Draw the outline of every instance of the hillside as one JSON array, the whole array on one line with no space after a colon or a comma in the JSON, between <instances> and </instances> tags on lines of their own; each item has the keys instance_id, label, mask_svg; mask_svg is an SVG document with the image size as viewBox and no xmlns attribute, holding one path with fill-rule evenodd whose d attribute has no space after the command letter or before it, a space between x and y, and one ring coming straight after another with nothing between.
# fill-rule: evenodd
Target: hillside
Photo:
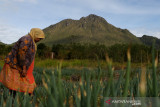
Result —
<instances>
[{"instance_id":1,"label":"hillside","mask_svg":"<svg viewBox=\"0 0 160 107\"><path fill-rule=\"evenodd\" d=\"M0 45L6 45L4 43L0 42Z\"/></svg>"},{"instance_id":2,"label":"hillside","mask_svg":"<svg viewBox=\"0 0 160 107\"><path fill-rule=\"evenodd\" d=\"M44 31L46 35L46 38L40 43L44 43L47 45L52 46L52 44L61 44L78 43L82 43L80 44L87 43L93 43L91 44L99 43L104 44L107 46L109 46L118 43L141 43L141 42L136 36L131 33L126 29L117 28L114 26L110 24L103 18L92 14L86 17L83 17L78 20L66 19L56 24L50 26L44 29Z\"/></svg>"},{"instance_id":3,"label":"hillside","mask_svg":"<svg viewBox=\"0 0 160 107\"><path fill-rule=\"evenodd\" d=\"M160 49L160 39L157 38L152 36L144 35L141 37L139 37L139 38L143 44L147 45L148 46L152 46L153 42L154 39L155 41L155 47Z\"/></svg>"}]
</instances>

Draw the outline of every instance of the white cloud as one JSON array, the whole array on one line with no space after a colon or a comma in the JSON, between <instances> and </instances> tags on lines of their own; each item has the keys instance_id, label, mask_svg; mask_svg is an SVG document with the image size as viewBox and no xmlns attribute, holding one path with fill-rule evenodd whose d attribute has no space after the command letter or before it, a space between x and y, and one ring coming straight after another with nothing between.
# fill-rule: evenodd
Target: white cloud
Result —
<instances>
[{"instance_id":1,"label":"white cloud","mask_svg":"<svg viewBox=\"0 0 160 107\"><path fill-rule=\"evenodd\" d=\"M134 29L130 29L131 33L132 33L138 37L142 37L143 35L147 35L156 37L160 39L160 31L156 30L152 30L145 28L138 28Z\"/></svg>"},{"instance_id":2,"label":"white cloud","mask_svg":"<svg viewBox=\"0 0 160 107\"><path fill-rule=\"evenodd\" d=\"M10 44L17 41L18 39L27 33L27 32L24 31L24 30L13 27L0 24L0 41L7 44Z\"/></svg>"}]
</instances>

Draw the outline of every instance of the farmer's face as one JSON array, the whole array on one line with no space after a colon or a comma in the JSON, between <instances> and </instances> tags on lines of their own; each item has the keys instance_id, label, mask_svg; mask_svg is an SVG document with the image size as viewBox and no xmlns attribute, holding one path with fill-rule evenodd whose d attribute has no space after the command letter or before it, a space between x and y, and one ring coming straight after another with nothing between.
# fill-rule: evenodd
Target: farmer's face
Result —
<instances>
[{"instance_id":1,"label":"farmer's face","mask_svg":"<svg viewBox=\"0 0 160 107\"><path fill-rule=\"evenodd\" d=\"M41 40L43 39L41 38L37 38L35 39L34 39L36 43L40 41Z\"/></svg>"}]
</instances>

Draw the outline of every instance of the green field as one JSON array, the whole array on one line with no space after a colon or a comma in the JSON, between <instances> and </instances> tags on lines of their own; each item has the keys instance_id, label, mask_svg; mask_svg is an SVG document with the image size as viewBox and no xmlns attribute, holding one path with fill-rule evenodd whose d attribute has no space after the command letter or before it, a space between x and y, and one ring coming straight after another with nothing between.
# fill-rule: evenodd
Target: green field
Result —
<instances>
[{"instance_id":1,"label":"green field","mask_svg":"<svg viewBox=\"0 0 160 107\"><path fill-rule=\"evenodd\" d=\"M105 60L90 60L86 59L82 60L77 59L67 60L50 59L43 59L43 60L39 58L36 58L35 63L35 67L51 68L56 68L59 63L61 62L62 64L62 68L68 68L83 69L83 68L94 69L98 67L99 65L102 69L106 70L107 68L107 61ZM121 62L123 63L117 62L112 62L112 67L116 70L125 69L127 65L127 62ZM131 67L135 69L136 68L141 68L142 65L146 65L151 67L152 63L131 63Z\"/></svg>"},{"instance_id":2,"label":"green field","mask_svg":"<svg viewBox=\"0 0 160 107\"><path fill-rule=\"evenodd\" d=\"M17 93L15 98L10 94L8 89L1 84L0 85L0 107L13 107L11 106L17 107L21 106L22 107L77 107L105 107L105 97L129 97L133 99L137 97L154 97L158 99L153 103L150 104L155 107L159 106L158 97L160 97L160 74L158 64L158 59L155 55L153 49L152 54L152 64L137 64L131 63L131 58L129 50L127 54L128 61L125 63L113 63L112 65L112 60L106 57L106 61L90 60L58 60L44 59L46 60L36 59L35 62L35 68L33 72L37 86L34 92L34 95L30 96L27 94ZM4 63L2 60L0 63L1 64L0 69L1 70Z\"/></svg>"},{"instance_id":3,"label":"green field","mask_svg":"<svg viewBox=\"0 0 160 107\"><path fill-rule=\"evenodd\" d=\"M35 61L35 67L46 68L56 68L59 63L61 62L62 64L62 68L68 68L83 69L83 68L94 69L98 67L100 65L102 69L107 69L107 62L104 60L87 60L89 59L83 60L74 59L70 60L66 60L50 59L44 59L36 58ZM115 70L123 69L126 68L127 62L119 63L121 62L113 62L112 65L113 66ZM153 64L149 63L132 63L131 66L133 68L141 68L142 64L143 65L151 66ZM4 63L4 61L2 60L0 60L0 67L3 67Z\"/></svg>"},{"instance_id":4,"label":"green field","mask_svg":"<svg viewBox=\"0 0 160 107\"><path fill-rule=\"evenodd\" d=\"M152 68L145 66L140 69L135 68L131 68L130 56L128 54L128 61L126 65L126 69L120 70L114 70L112 67L112 63L109 59L105 62L107 69L101 69L101 63L97 62L97 66L91 69L87 68L89 63L90 62L83 63L80 61L74 61L71 63L79 67L85 65L85 67L80 69L70 68L68 67L73 67L73 65L67 65L67 62L63 61L64 65L63 66L62 61L55 61L46 60L41 62L37 59L35 60L39 63L35 63L34 76L38 87L35 89L33 97L28 95L29 94L18 93L13 100L12 94L11 96L8 91L2 84L0 85L1 89L0 98L0 107L13 107L11 106L18 107L20 106L25 107L36 107L34 106L43 107L74 107L72 106L81 107L95 107L99 106L104 107L104 97L132 97L130 98L138 97L159 97L160 93L160 76L159 72L156 72L157 66L157 60L153 60ZM45 69L44 66L48 66ZM155 104L159 104L157 101Z\"/></svg>"}]
</instances>

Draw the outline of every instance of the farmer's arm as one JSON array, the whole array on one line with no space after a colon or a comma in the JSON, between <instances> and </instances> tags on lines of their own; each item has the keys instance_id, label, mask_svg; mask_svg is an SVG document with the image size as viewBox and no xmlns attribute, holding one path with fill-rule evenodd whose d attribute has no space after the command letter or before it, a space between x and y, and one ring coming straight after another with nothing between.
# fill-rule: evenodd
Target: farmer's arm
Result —
<instances>
[{"instance_id":1,"label":"farmer's arm","mask_svg":"<svg viewBox=\"0 0 160 107\"><path fill-rule=\"evenodd\" d=\"M26 63L27 59L26 61L26 56L28 49L28 48L30 44L30 43L26 38L22 38L19 43L20 43L19 46L18 54L19 64L22 69L22 73L21 74L22 76L26 76L27 71L26 70L26 65L27 61Z\"/></svg>"}]
</instances>

